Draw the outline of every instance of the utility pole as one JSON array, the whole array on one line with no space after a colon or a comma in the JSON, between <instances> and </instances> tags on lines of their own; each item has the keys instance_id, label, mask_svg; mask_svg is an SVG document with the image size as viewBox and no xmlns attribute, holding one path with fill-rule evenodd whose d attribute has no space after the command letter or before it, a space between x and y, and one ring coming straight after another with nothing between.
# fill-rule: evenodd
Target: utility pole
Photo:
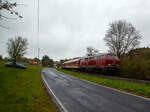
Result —
<instances>
[{"instance_id":1,"label":"utility pole","mask_svg":"<svg viewBox=\"0 0 150 112\"><path fill-rule=\"evenodd\" d=\"M40 53L39 42L39 13L40 9L39 11L40 7L39 4L39 0L38 1L38 10L37 23L37 28L38 26L37 32L38 44L38 60L40 57L39 58Z\"/></svg>"}]
</instances>

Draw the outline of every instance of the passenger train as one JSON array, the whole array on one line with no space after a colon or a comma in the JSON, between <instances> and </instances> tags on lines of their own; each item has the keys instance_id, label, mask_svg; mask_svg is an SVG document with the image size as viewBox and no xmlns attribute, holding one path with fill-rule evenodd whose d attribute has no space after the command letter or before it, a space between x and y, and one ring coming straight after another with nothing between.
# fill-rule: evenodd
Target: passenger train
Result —
<instances>
[{"instance_id":1,"label":"passenger train","mask_svg":"<svg viewBox=\"0 0 150 112\"><path fill-rule=\"evenodd\" d=\"M88 70L101 70L105 71L110 70L118 70L119 68L120 63L119 59L116 55L108 53L103 53L99 54L92 56L81 57L79 58L67 61L62 64L62 68L67 69L73 69Z\"/></svg>"}]
</instances>

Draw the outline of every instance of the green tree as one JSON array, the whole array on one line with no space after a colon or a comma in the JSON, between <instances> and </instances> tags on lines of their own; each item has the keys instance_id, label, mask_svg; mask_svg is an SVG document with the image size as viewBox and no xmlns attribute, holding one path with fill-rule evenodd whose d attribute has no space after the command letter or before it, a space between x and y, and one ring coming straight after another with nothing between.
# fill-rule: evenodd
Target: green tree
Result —
<instances>
[{"instance_id":1,"label":"green tree","mask_svg":"<svg viewBox=\"0 0 150 112\"><path fill-rule=\"evenodd\" d=\"M8 57L6 57L5 56L4 61L9 61Z\"/></svg>"},{"instance_id":2,"label":"green tree","mask_svg":"<svg viewBox=\"0 0 150 112\"><path fill-rule=\"evenodd\" d=\"M42 57L42 65L46 67L53 67L54 63L52 59L49 58L49 56L45 55Z\"/></svg>"},{"instance_id":3,"label":"green tree","mask_svg":"<svg viewBox=\"0 0 150 112\"><path fill-rule=\"evenodd\" d=\"M33 61L38 62L40 62L40 58L39 60L36 56L33 60Z\"/></svg>"},{"instance_id":4,"label":"green tree","mask_svg":"<svg viewBox=\"0 0 150 112\"><path fill-rule=\"evenodd\" d=\"M7 51L9 56L13 62L14 67L16 64L17 59L18 59L24 56L27 52L26 52L28 44L27 39L25 38L23 38L19 36L15 38L16 39L11 38L8 40L7 45Z\"/></svg>"},{"instance_id":5,"label":"green tree","mask_svg":"<svg viewBox=\"0 0 150 112\"><path fill-rule=\"evenodd\" d=\"M134 49L129 52L124 56L123 60L120 61L120 70L118 75L131 78L134 78L150 80L150 48L146 48L144 47L142 48L138 48Z\"/></svg>"},{"instance_id":6,"label":"green tree","mask_svg":"<svg viewBox=\"0 0 150 112\"><path fill-rule=\"evenodd\" d=\"M0 56L0 60L3 60L3 58L1 54Z\"/></svg>"}]
</instances>

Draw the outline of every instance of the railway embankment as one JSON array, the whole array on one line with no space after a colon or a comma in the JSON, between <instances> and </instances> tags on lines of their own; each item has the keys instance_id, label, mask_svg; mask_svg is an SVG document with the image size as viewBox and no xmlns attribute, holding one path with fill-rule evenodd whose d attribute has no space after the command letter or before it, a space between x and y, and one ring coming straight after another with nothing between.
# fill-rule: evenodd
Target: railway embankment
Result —
<instances>
[{"instance_id":1,"label":"railway embankment","mask_svg":"<svg viewBox=\"0 0 150 112\"><path fill-rule=\"evenodd\" d=\"M110 73L112 74L106 73L101 73L99 72L100 73L96 72L91 71L93 72L90 72L86 71L88 72L84 71L85 72L79 71L75 71L81 74L90 75L99 77L104 78L110 79L113 80L119 80L132 82L145 85L150 85L150 81L148 80L143 80L131 78L126 77L116 76L116 73Z\"/></svg>"}]
</instances>

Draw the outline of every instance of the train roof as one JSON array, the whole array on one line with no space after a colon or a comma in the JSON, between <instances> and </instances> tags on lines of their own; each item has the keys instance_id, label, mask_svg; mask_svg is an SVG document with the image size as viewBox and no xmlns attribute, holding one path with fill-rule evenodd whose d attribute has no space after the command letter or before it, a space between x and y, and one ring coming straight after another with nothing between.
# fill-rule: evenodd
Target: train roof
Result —
<instances>
[{"instance_id":1,"label":"train roof","mask_svg":"<svg viewBox=\"0 0 150 112\"><path fill-rule=\"evenodd\" d=\"M100 53L96 54L92 56L85 56L80 58L86 58L96 56L98 56L110 54L114 55L116 54L110 53Z\"/></svg>"},{"instance_id":2,"label":"train roof","mask_svg":"<svg viewBox=\"0 0 150 112\"><path fill-rule=\"evenodd\" d=\"M63 64L74 62L79 61L80 58L76 58L78 59L74 59L64 62Z\"/></svg>"},{"instance_id":3,"label":"train roof","mask_svg":"<svg viewBox=\"0 0 150 112\"><path fill-rule=\"evenodd\" d=\"M97 56L106 55L110 54L111 55L116 55L113 53L100 53L93 56Z\"/></svg>"},{"instance_id":4,"label":"train roof","mask_svg":"<svg viewBox=\"0 0 150 112\"><path fill-rule=\"evenodd\" d=\"M72 59L63 63L64 64L74 62L81 60L80 59L92 57L94 56L84 56L85 57L81 57L74 59ZM94 55L95 56L108 55L106 54L116 55L112 53L99 53Z\"/></svg>"}]
</instances>

